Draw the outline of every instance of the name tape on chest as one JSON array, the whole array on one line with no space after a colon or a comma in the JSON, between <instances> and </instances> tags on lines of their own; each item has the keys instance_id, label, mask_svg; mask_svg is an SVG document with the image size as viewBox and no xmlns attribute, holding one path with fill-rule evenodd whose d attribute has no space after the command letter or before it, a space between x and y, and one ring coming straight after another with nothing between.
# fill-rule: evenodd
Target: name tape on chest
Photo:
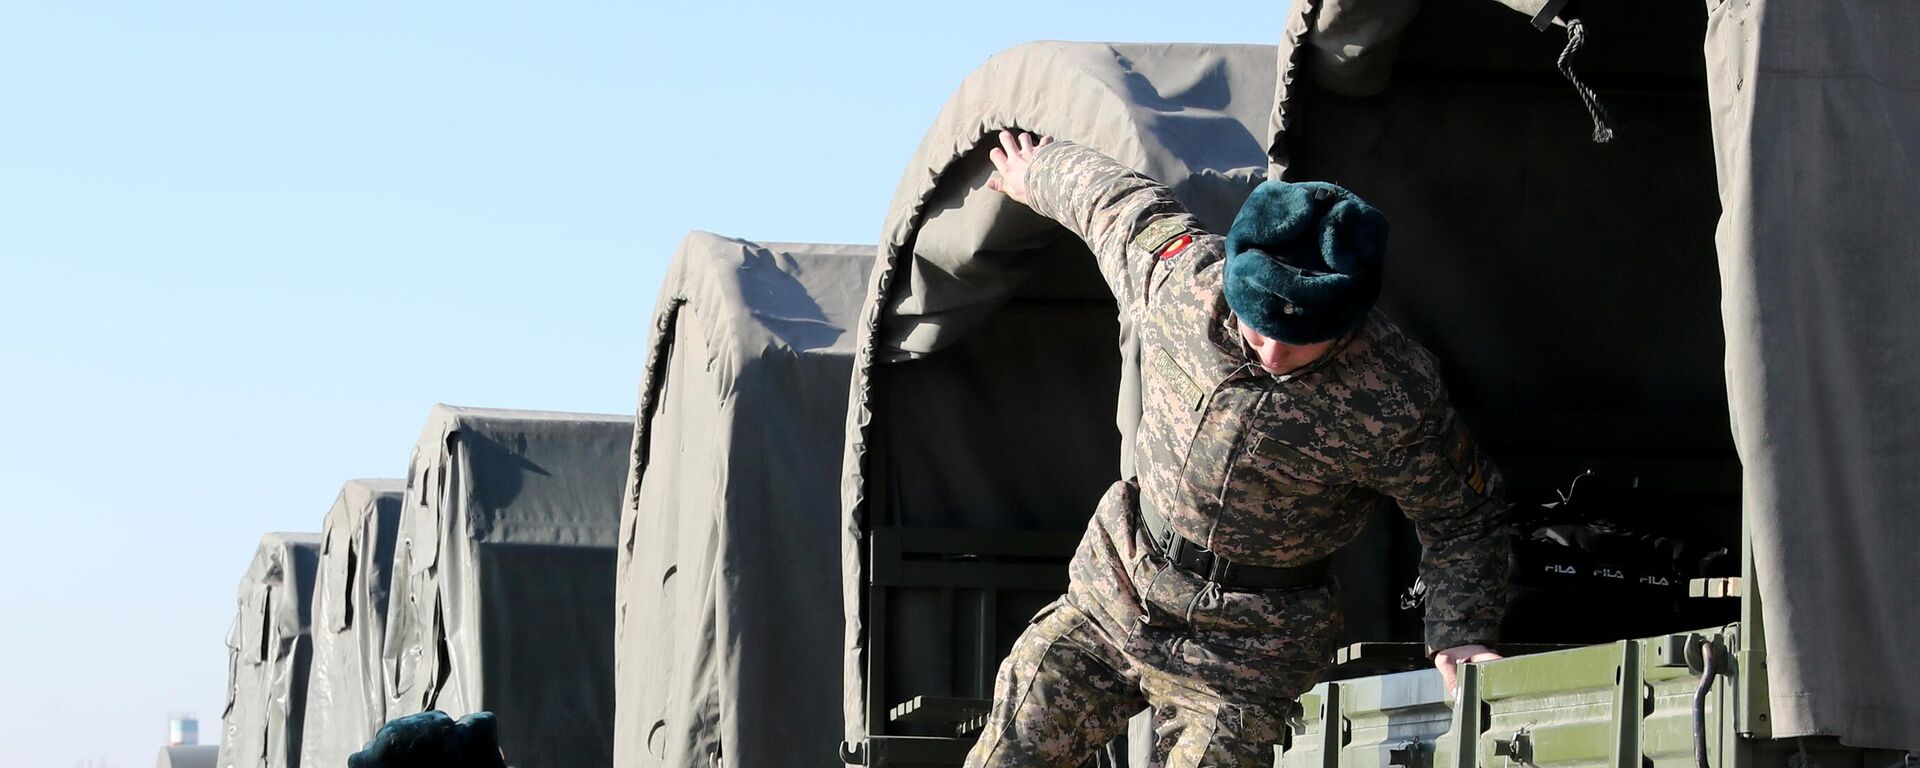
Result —
<instances>
[{"instance_id":1,"label":"name tape on chest","mask_svg":"<svg viewBox=\"0 0 1920 768\"><path fill-rule=\"evenodd\" d=\"M1205 401L1206 391L1185 370L1165 348L1156 347L1150 363L1154 372L1168 383L1186 406L1191 410L1198 410Z\"/></svg>"},{"instance_id":2,"label":"name tape on chest","mask_svg":"<svg viewBox=\"0 0 1920 768\"><path fill-rule=\"evenodd\" d=\"M1187 220L1181 216L1155 220L1149 224L1136 235L1132 242L1133 246L1162 260L1172 258L1185 250L1192 244L1194 237L1187 225Z\"/></svg>"}]
</instances>

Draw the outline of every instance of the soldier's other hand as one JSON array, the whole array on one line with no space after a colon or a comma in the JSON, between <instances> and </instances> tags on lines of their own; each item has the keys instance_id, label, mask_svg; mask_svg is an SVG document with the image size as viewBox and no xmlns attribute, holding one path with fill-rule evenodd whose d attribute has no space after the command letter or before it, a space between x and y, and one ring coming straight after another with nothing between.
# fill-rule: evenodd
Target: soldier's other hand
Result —
<instances>
[{"instance_id":1,"label":"soldier's other hand","mask_svg":"<svg viewBox=\"0 0 1920 768\"><path fill-rule=\"evenodd\" d=\"M998 135L1000 146L990 151L989 158L996 169L987 182L988 188L1004 193L1017 202L1029 204L1028 188L1026 182L1027 171L1033 159L1039 150L1052 142L1052 138L1039 138L1025 131L1015 132L1003 129Z\"/></svg>"},{"instance_id":2,"label":"soldier's other hand","mask_svg":"<svg viewBox=\"0 0 1920 768\"><path fill-rule=\"evenodd\" d=\"M1434 664L1441 674L1449 697L1455 694L1459 665L1463 663L1473 663L1496 660L1503 657L1484 645L1472 644L1445 649L1435 654L1433 658Z\"/></svg>"}]
</instances>

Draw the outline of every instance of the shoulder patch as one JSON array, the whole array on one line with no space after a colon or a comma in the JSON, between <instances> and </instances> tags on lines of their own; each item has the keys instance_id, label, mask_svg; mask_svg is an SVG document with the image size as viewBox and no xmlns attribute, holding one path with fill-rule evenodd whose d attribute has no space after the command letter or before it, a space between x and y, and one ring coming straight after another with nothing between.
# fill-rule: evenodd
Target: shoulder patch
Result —
<instances>
[{"instance_id":1,"label":"shoulder patch","mask_svg":"<svg viewBox=\"0 0 1920 768\"><path fill-rule=\"evenodd\" d=\"M1459 426L1457 420L1448 438L1448 459L1458 468L1465 468L1470 457L1471 445L1470 438L1464 429Z\"/></svg>"},{"instance_id":2,"label":"shoulder patch","mask_svg":"<svg viewBox=\"0 0 1920 768\"><path fill-rule=\"evenodd\" d=\"M1150 363L1154 371L1174 388L1181 398L1182 402L1192 410L1198 410L1205 401L1206 393L1164 347L1155 347L1155 353Z\"/></svg>"},{"instance_id":3,"label":"shoulder patch","mask_svg":"<svg viewBox=\"0 0 1920 768\"><path fill-rule=\"evenodd\" d=\"M1486 491L1487 477L1486 462L1477 449L1464 425L1456 417L1447 449L1448 458L1467 485L1477 495L1484 495Z\"/></svg>"},{"instance_id":4,"label":"shoulder patch","mask_svg":"<svg viewBox=\"0 0 1920 768\"><path fill-rule=\"evenodd\" d=\"M1182 217L1164 217L1151 222L1134 237L1132 245L1146 253L1158 255L1178 238L1188 233L1188 228Z\"/></svg>"},{"instance_id":5,"label":"shoulder patch","mask_svg":"<svg viewBox=\"0 0 1920 768\"><path fill-rule=\"evenodd\" d=\"M1193 243L1192 235L1183 233L1167 244L1156 254L1160 260L1167 260L1177 256Z\"/></svg>"}]
</instances>

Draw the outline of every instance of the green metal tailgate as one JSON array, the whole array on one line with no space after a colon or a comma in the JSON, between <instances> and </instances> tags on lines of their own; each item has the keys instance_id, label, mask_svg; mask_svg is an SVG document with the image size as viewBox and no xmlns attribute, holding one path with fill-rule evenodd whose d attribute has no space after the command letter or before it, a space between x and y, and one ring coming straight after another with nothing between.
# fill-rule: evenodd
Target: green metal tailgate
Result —
<instances>
[{"instance_id":1,"label":"green metal tailgate","mask_svg":"<svg viewBox=\"0 0 1920 768\"><path fill-rule=\"evenodd\" d=\"M1726 632L1719 629L1511 658L1464 669L1460 685L1462 706L1447 701L1437 671L1408 672L1320 684L1301 699L1302 711L1279 761L1282 768L1463 768L1522 765L1550 768L1684 768L1694 763L1692 705L1701 674L1701 644L1715 644L1722 673L1730 667ZM1738 674L1717 674L1705 703L1709 760L1716 765L1731 733L1728 716ZM1471 735L1464 746L1458 734Z\"/></svg>"},{"instance_id":2,"label":"green metal tailgate","mask_svg":"<svg viewBox=\"0 0 1920 768\"><path fill-rule=\"evenodd\" d=\"M1464 668L1457 702L1447 700L1437 671L1404 672L1321 684L1300 698L1300 709L1275 765L1283 768L1695 768L1693 703L1704 673L1703 647L1710 648L1717 666L1704 701L1703 732L1708 765L1718 768L1884 768L1905 764L1898 752L1850 748L1828 738L1770 739L1766 722L1763 657L1758 636L1743 638L1740 624L1726 627L1511 658Z\"/></svg>"}]
</instances>

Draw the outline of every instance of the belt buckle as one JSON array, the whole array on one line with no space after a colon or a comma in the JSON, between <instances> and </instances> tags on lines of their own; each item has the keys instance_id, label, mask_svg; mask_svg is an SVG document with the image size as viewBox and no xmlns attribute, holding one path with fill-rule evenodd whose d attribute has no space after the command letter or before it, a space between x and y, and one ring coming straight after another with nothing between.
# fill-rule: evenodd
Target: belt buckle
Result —
<instances>
[{"instance_id":1,"label":"belt buckle","mask_svg":"<svg viewBox=\"0 0 1920 768\"><path fill-rule=\"evenodd\" d=\"M1186 547L1185 551L1191 558L1189 571L1209 582L1228 588L1237 588L1239 567L1229 559L1221 556L1195 542L1179 539Z\"/></svg>"},{"instance_id":2,"label":"belt buckle","mask_svg":"<svg viewBox=\"0 0 1920 768\"><path fill-rule=\"evenodd\" d=\"M1214 556L1209 564L1207 580L1225 586L1234 586L1233 574L1235 570L1234 563L1225 558Z\"/></svg>"},{"instance_id":3,"label":"belt buckle","mask_svg":"<svg viewBox=\"0 0 1920 768\"><path fill-rule=\"evenodd\" d=\"M1219 581L1220 571L1230 566L1229 562L1198 543L1176 535L1169 536L1172 540L1168 548L1169 558L1172 562L1184 570L1209 581Z\"/></svg>"}]
</instances>

